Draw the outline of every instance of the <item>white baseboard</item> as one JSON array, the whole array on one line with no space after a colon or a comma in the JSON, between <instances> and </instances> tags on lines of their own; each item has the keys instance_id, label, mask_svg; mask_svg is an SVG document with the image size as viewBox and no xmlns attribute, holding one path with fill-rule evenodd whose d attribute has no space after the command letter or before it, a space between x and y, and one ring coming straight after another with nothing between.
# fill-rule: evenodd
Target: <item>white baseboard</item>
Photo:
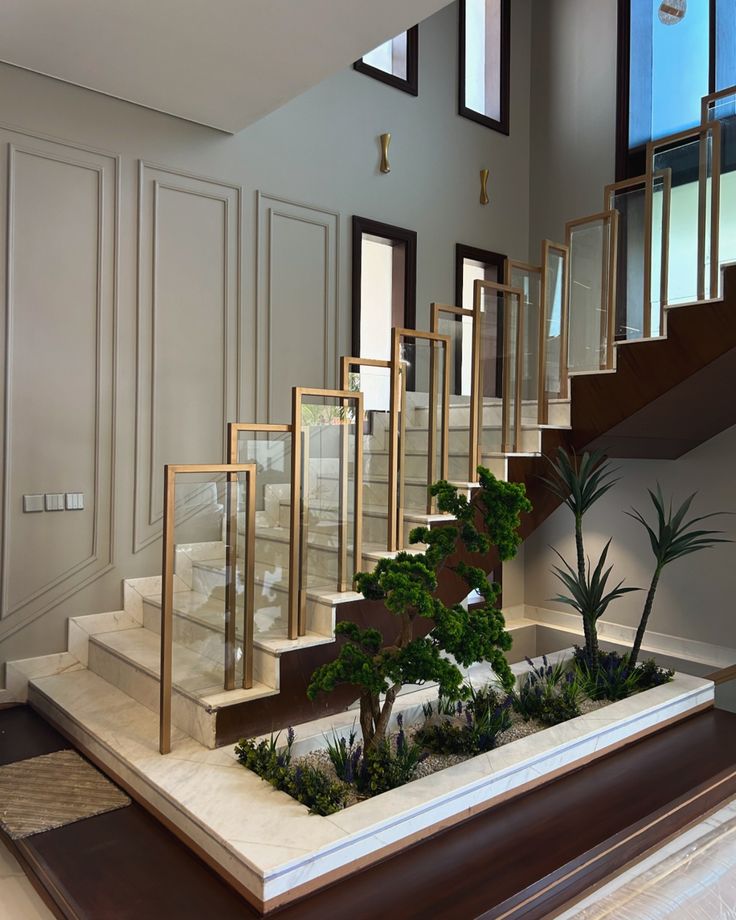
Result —
<instances>
[{"instance_id":1,"label":"white baseboard","mask_svg":"<svg viewBox=\"0 0 736 920\"><path fill-rule=\"evenodd\" d=\"M730 666L736 663L736 649L647 630L642 648L647 652L666 655L705 665L712 666L714 670ZM530 605L524 605L524 618L540 624L565 630L582 636L582 626L580 617L576 614ZM598 624L599 639L631 646L635 640L636 628L601 620Z\"/></svg>"}]
</instances>

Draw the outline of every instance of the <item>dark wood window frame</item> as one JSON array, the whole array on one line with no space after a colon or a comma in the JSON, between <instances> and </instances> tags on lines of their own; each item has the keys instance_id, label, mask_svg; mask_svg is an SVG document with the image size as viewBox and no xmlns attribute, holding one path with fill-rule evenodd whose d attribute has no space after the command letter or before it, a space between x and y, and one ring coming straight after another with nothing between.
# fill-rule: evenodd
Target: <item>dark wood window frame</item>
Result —
<instances>
[{"instance_id":1,"label":"dark wood window frame","mask_svg":"<svg viewBox=\"0 0 736 920\"><path fill-rule=\"evenodd\" d=\"M362 58L352 64L355 70L365 75L372 77L393 87L414 96L418 96L419 26L416 25L407 30L407 78L403 79L364 62Z\"/></svg>"},{"instance_id":2,"label":"dark wood window frame","mask_svg":"<svg viewBox=\"0 0 736 920\"><path fill-rule=\"evenodd\" d=\"M405 328L416 328L416 272L417 232L412 230L354 215L352 219L352 356L360 356L361 283L362 269L362 237L366 234L405 243L404 294L404 318Z\"/></svg>"},{"instance_id":3,"label":"dark wood window frame","mask_svg":"<svg viewBox=\"0 0 736 920\"><path fill-rule=\"evenodd\" d=\"M629 149L630 54L631 0L618 0L617 73L616 159L616 180L620 181L642 175L645 171L646 145ZM708 0L710 16L709 59L709 93L715 92L716 76L716 34L717 30L716 9L716 0Z\"/></svg>"},{"instance_id":4,"label":"dark wood window frame","mask_svg":"<svg viewBox=\"0 0 736 920\"><path fill-rule=\"evenodd\" d=\"M510 134L510 69L511 47L511 0L501 0L501 58L499 63L500 75L500 119L496 120L467 107L465 103L465 91L466 87L465 70L466 59L465 36L466 0L459 0L459 115L506 135Z\"/></svg>"}]
</instances>

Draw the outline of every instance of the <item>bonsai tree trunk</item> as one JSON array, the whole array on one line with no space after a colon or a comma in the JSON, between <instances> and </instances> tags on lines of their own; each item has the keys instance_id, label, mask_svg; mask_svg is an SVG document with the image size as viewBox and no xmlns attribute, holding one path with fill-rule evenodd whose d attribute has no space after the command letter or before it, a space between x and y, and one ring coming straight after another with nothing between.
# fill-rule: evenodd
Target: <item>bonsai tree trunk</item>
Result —
<instances>
[{"instance_id":1,"label":"bonsai tree trunk","mask_svg":"<svg viewBox=\"0 0 736 920\"><path fill-rule=\"evenodd\" d=\"M648 622L653 606L654 597L663 566L657 564L648 592L641 620L637 630L635 639L629 659L629 665L632 670L636 666L641 647Z\"/></svg>"}]
</instances>

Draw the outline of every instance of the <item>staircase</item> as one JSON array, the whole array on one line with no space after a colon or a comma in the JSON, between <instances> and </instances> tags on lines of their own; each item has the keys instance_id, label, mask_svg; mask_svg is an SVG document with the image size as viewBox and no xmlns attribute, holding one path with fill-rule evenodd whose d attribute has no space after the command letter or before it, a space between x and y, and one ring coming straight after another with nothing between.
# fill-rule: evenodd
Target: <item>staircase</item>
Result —
<instances>
[{"instance_id":1,"label":"staircase","mask_svg":"<svg viewBox=\"0 0 736 920\"><path fill-rule=\"evenodd\" d=\"M126 580L121 610L70 618L66 653L7 664L7 684L19 699L29 699L55 721L82 721L77 702L92 695L114 711L157 713L168 704L176 737L188 736L209 748L339 711L354 701L355 691L345 687L312 703L304 694L313 670L334 656L334 624L344 619L390 632L391 616L350 589L353 572L372 568L381 559L407 546L413 526L445 526L453 519L437 513L427 495L430 482L446 477L469 495L474 487L472 471L480 462L498 477L525 483L535 509L521 527L526 537L558 504L538 480L546 460L559 444L575 450L601 446L614 456L675 457L736 421L734 400L713 398L714 391L728 393L736 365L736 267L725 267L720 290L694 291L691 302L651 304L661 315L658 336L613 342L617 304L615 271L617 212L609 211L569 223L566 244L544 243L540 267L509 262L506 286L476 281L474 310L433 305L432 333L394 329L391 362L343 358L343 390L296 392L290 425L230 425L228 464L248 466L255 475L255 507L247 507L244 488L230 489L238 472L212 474L171 505L173 576ZM450 571L444 571L439 594L445 602L461 602L466 588ZM594 254L580 236L580 227L597 227L603 219L609 231ZM713 225L709 265L728 262ZM461 391L458 362L472 354L468 392ZM491 573L499 561L491 556L464 558ZM222 663L232 654L234 684L227 690ZM587 280L592 262L594 276L609 281L592 294ZM171 682L161 680L165 649L170 649ZM640 179L644 196L654 194L652 171ZM565 361L568 341L577 351L570 370ZM468 348L458 348L460 328L470 339ZM699 207L715 186L700 187ZM363 412L361 400L372 385L373 396ZM228 557L229 539L238 547L233 560ZM383 388L374 386L377 373L384 375Z\"/></svg>"}]
</instances>

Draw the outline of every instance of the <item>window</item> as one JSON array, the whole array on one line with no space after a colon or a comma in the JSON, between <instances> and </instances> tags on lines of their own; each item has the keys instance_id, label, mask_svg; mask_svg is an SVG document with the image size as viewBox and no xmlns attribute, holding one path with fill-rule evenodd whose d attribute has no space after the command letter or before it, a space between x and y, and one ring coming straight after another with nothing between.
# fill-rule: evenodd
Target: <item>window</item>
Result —
<instances>
[{"instance_id":1,"label":"window","mask_svg":"<svg viewBox=\"0 0 736 920\"><path fill-rule=\"evenodd\" d=\"M382 44L364 56L354 64L355 70L372 77L413 95L418 95L418 25Z\"/></svg>"},{"instance_id":2,"label":"window","mask_svg":"<svg viewBox=\"0 0 736 920\"><path fill-rule=\"evenodd\" d=\"M471 311L474 306L474 281L479 280L502 283L506 256L502 254L461 244L456 244L455 271L455 304ZM455 395L465 395L470 394L472 361L472 335L468 334L472 328L472 318L458 317L468 329L463 329L463 335L455 337L455 353L454 357L455 379L451 383Z\"/></svg>"},{"instance_id":3,"label":"window","mask_svg":"<svg viewBox=\"0 0 736 920\"><path fill-rule=\"evenodd\" d=\"M619 105L617 155L617 176L621 179L644 173L645 144L649 141L694 127L700 122L700 103L703 96L736 83L736 0L692 0L689 4L679 0L619 0Z\"/></svg>"},{"instance_id":4,"label":"window","mask_svg":"<svg viewBox=\"0 0 736 920\"><path fill-rule=\"evenodd\" d=\"M391 327L414 328L416 307L416 232L356 216L353 219L352 333L353 337L352 352L354 356L382 359L390 359Z\"/></svg>"},{"instance_id":5,"label":"window","mask_svg":"<svg viewBox=\"0 0 736 920\"><path fill-rule=\"evenodd\" d=\"M459 114L505 134L509 134L510 38L510 0L459 0Z\"/></svg>"}]
</instances>

